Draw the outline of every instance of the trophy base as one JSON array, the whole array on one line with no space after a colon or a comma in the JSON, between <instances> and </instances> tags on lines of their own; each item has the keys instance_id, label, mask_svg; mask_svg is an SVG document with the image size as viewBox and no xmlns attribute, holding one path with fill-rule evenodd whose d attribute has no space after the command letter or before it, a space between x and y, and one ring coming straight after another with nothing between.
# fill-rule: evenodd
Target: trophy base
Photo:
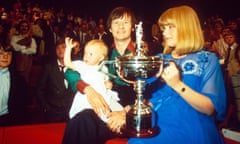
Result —
<instances>
[{"instance_id":1,"label":"trophy base","mask_svg":"<svg viewBox=\"0 0 240 144\"><path fill-rule=\"evenodd\" d=\"M122 130L124 134L125 135L129 137L134 137L143 138L152 137L158 134L160 131L159 127L155 127L153 128L143 129L139 131L132 129L128 129L126 128Z\"/></svg>"}]
</instances>

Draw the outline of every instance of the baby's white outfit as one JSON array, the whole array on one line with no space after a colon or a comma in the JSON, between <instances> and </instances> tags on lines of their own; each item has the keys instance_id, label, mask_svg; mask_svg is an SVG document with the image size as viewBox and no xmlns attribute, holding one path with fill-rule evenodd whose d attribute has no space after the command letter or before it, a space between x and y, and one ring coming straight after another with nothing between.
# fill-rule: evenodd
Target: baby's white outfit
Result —
<instances>
[{"instance_id":1,"label":"baby's white outfit","mask_svg":"<svg viewBox=\"0 0 240 144\"><path fill-rule=\"evenodd\" d=\"M109 106L112 111L119 111L123 109L123 108L117 101L119 100L118 95L118 93L109 89L106 88L104 83L107 79L108 81L108 76L105 74L103 74L108 72L108 70L106 66L105 65L102 69L103 72L104 70L104 73L99 71L99 66L86 65L83 61L77 60L75 61L73 61L73 63L76 69L80 74L82 80L87 83L92 87L100 94L101 94ZM81 93L78 90L77 92L74 97L74 98L69 114L70 118L73 118L76 114L85 109L92 109L92 107L89 103L86 95ZM101 118L102 120L106 122L107 120L106 116L103 114L102 113Z\"/></svg>"}]
</instances>

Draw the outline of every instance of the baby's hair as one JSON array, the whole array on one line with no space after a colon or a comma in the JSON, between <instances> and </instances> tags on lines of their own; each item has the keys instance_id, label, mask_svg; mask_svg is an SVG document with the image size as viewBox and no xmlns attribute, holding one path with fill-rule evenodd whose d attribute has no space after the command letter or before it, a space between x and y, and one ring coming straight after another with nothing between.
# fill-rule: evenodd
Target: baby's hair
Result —
<instances>
[{"instance_id":1,"label":"baby's hair","mask_svg":"<svg viewBox=\"0 0 240 144\"><path fill-rule=\"evenodd\" d=\"M99 51L100 49L105 59L107 59L108 53L108 47L107 46L102 40L94 39L95 40L90 40L90 41L86 43L85 48L90 46L94 46L94 47L99 49Z\"/></svg>"}]
</instances>

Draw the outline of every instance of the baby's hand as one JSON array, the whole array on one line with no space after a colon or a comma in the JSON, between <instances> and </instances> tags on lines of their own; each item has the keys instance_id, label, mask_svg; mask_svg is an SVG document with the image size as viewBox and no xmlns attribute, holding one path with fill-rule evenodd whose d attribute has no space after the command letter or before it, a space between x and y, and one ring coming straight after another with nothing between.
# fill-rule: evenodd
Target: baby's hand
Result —
<instances>
[{"instance_id":1,"label":"baby's hand","mask_svg":"<svg viewBox=\"0 0 240 144\"><path fill-rule=\"evenodd\" d=\"M72 41L74 40L69 37L66 37L65 40L66 48L70 48L70 49L74 48L77 44L77 43Z\"/></svg>"},{"instance_id":2,"label":"baby's hand","mask_svg":"<svg viewBox=\"0 0 240 144\"><path fill-rule=\"evenodd\" d=\"M104 83L107 89L112 89L113 85L111 81L110 80L106 80Z\"/></svg>"}]
</instances>

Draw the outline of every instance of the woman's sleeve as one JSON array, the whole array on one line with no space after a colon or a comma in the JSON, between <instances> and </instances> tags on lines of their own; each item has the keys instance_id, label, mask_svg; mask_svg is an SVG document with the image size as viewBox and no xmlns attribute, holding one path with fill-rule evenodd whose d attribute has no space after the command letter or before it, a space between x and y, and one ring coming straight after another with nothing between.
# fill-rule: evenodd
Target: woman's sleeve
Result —
<instances>
[{"instance_id":1,"label":"woman's sleeve","mask_svg":"<svg viewBox=\"0 0 240 144\"><path fill-rule=\"evenodd\" d=\"M202 89L201 90L203 94L208 96L211 100L217 113L217 117L215 117L219 120L224 120L226 112L226 94L225 85L224 83L222 71L220 65L218 61L218 58L212 55L212 57L210 54L208 61L209 59L209 61L208 65L205 66L205 70L201 84Z\"/></svg>"}]
</instances>

